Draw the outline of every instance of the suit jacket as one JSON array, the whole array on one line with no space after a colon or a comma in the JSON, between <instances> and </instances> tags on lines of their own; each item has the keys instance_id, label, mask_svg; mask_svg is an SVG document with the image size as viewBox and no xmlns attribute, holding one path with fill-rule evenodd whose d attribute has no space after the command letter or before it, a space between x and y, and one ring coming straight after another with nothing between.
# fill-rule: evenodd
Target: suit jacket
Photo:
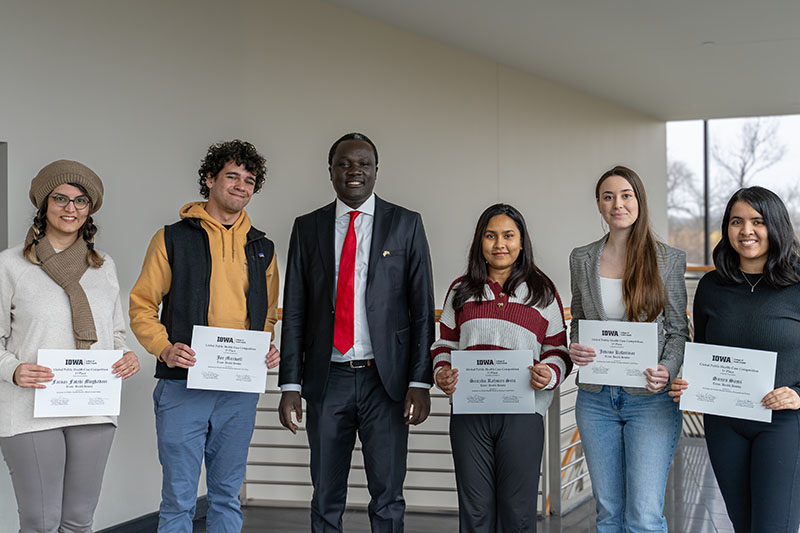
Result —
<instances>
[{"instance_id":1,"label":"suit jacket","mask_svg":"<svg viewBox=\"0 0 800 533\"><path fill-rule=\"evenodd\" d=\"M434 339L434 300L431 261L421 215L385 201L376 196L371 246L368 268L366 292L367 321L376 365L382 382L389 396L396 401L403 400L410 381L432 383L432 366L429 349ZM296 219L291 234L287 263L284 293L279 384L298 383L302 385L302 394L309 402L320 402L323 398L332 354L335 311L335 202Z\"/></svg>"},{"instance_id":2,"label":"suit jacket","mask_svg":"<svg viewBox=\"0 0 800 533\"><path fill-rule=\"evenodd\" d=\"M669 372L670 380L676 376L683 362L684 346L689 337L688 322L686 311L687 301L685 281L686 261L684 252L657 241L656 247L659 272L665 288L665 307L656 319L658 335L659 364L664 365ZM601 253L609 235L607 235L596 242L574 249L570 256L571 289L572 293L570 335L571 342L579 342L579 319L596 320L608 320L602 301L599 274ZM581 388L593 392L600 392L602 385L578 383ZM630 394L643 395L651 394L646 388L624 388ZM622 320L629 321L627 316Z\"/></svg>"}]
</instances>

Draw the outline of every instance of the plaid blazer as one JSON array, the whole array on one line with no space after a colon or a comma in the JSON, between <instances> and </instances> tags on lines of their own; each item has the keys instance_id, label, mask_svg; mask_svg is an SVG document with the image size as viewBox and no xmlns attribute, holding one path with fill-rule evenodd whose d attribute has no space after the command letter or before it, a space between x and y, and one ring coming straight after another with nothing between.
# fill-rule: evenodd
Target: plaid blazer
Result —
<instances>
[{"instance_id":1,"label":"plaid blazer","mask_svg":"<svg viewBox=\"0 0 800 533\"><path fill-rule=\"evenodd\" d=\"M670 381L676 376L683 362L684 346L689 337L687 313L687 296L684 276L686 269L685 253L658 241L656 245L659 272L666 291L665 307L656 319L658 334L659 364L664 365L669 372ZM570 342L578 342L579 334L579 320L608 320L601 297L599 268L601 252L608 238L608 233L603 238L587 245L576 248L570 253L570 269L572 298L571 305ZM624 387L625 392L636 395L648 395L653 393L644 388ZM578 375L578 384L580 388L592 392L600 392L602 385L582 384ZM623 320L630 320L626 315Z\"/></svg>"}]
</instances>

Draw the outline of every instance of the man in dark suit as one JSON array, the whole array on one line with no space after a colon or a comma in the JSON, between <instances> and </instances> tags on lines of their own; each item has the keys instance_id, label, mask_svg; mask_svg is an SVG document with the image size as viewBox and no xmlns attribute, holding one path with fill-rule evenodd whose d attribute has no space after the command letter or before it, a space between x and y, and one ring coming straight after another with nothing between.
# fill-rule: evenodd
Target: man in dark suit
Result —
<instances>
[{"instance_id":1,"label":"man in dark suit","mask_svg":"<svg viewBox=\"0 0 800 533\"><path fill-rule=\"evenodd\" d=\"M313 532L341 531L347 491L347 480L357 432L361 441L370 496L369 513L372 532L403 532L404 499L401 492L406 471L408 425L422 423L429 415L432 372L429 349L434 339L434 303L430 254L420 214L384 201L373 194L377 172L378 154L374 144L364 134L350 133L335 141L328 156L330 178L337 196L336 201L296 219L291 236L284 293L280 375L281 397L279 408L280 422L294 433L297 429L291 414L302 420L301 392L307 403L307 432L311 453L311 473L314 490L311 506L311 520Z\"/></svg>"}]
</instances>

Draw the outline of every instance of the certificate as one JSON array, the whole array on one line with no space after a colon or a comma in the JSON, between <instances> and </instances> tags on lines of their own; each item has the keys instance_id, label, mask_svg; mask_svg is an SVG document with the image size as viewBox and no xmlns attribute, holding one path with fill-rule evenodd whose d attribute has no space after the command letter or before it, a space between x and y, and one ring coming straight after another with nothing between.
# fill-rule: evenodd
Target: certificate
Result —
<instances>
[{"instance_id":1,"label":"certificate","mask_svg":"<svg viewBox=\"0 0 800 533\"><path fill-rule=\"evenodd\" d=\"M772 411L761 404L762 398L774 389L777 352L772 352L696 343L686 343L685 348L683 378L688 381L689 387L681 394L680 409L723 416L767 422L771 422Z\"/></svg>"},{"instance_id":2,"label":"certificate","mask_svg":"<svg viewBox=\"0 0 800 533\"><path fill-rule=\"evenodd\" d=\"M35 389L34 398L34 418L54 417L105 416L118 416L120 411L121 387L122 380L113 374L112 365L122 357L122 350L63 350L39 349L37 364L51 368L54 375L53 381L44 383L45 389Z\"/></svg>"},{"instance_id":3,"label":"certificate","mask_svg":"<svg viewBox=\"0 0 800 533\"><path fill-rule=\"evenodd\" d=\"M452 351L452 368L458 369L458 380L453 397L453 414L502 414L535 413L534 391L530 385L530 371L528 367L532 365L534 360L533 350L506 351L506 350L476 351Z\"/></svg>"},{"instance_id":4,"label":"certificate","mask_svg":"<svg viewBox=\"0 0 800 533\"><path fill-rule=\"evenodd\" d=\"M191 346L195 352L196 364L188 369L187 388L239 392L248 392L263 393L266 389L267 368L265 359L270 347L271 333L260 331L218 328L194 325Z\"/></svg>"},{"instance_id":5,"label":"certificate","mask_svg":"<svg viewBox=\"0 0 800 533\"><path fill-rule=\"evenodd\" d=\"M579 320L579 343L595 349L597 355L593 361L579 370L579 381L583 384L594 384L633 387L646 387L646 379L643 373L647 368L656 369L658 364L658 335L656 323Z\"/></svg>"}]
</instances>

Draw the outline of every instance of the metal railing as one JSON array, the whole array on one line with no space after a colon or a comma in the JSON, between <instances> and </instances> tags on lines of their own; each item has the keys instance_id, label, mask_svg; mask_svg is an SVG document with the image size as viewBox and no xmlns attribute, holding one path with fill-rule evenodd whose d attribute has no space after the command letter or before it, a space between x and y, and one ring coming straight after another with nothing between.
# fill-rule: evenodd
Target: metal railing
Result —
<instances>
[{"instance_id":1,"label":"metal railing","mask_svg":"<svg viewBox=\"0 0 800 533\"><path fill-rule=\"evenodd\" d=\"M266 392L259 403L256 426L247 465L247 473L241 495L243 503L251 505L308 505L312 489L308 465L309 453L307 441L303 435L293 436L278 423L277 405L280 397L275 376L271 375ZM575 403L578 390L574 371L558 389L545 416L545 440L538 497L540 514L564 515L591 497L591 483L575 418ZM432 407L430 417L422 426L410 428L409 441L408 474L404 490L409 509L430 511L453 512L457 510L456 486L449 439L449 423L450 411L448 397L434 388L431 393ZM365 507L369 500L360 453L355 453L348 488L348 505L356 508ZM684 436L703 436L702 417L693 413L684 413ZM564 314L567 321L571 318L567 307ZM358 443L355 451L361 451Z\"/></svg>"},{"instance_id":2,"label":"metal railing","mask_svg":"<svg viewBox=\"0 0 800 533\"><path fill-rule=\"evenodd\" d=\"M573 373L560 387L560 394L555 395L548 411L547 443L548 453L546 465L549 475L550 483L545 511L546 514L564 515L591 497L591 488L579 433L574 415L578 387Z\"/></svg>"},{"instance_id":3,"label":"metal railing","mask_svg":"<svg viewBox=\"0 0 800 533\"><path fill-rule=\"evenodd\" d=\"M241 493L242 503L249 505L307 505L310 500L312 488L309 471L309 449L302 425L296 436L292 435L278 423L277 407L280 394L274 374L268 378L268 389L259 402L256 425L247 463L247 472ZM456 484L449 439L449 398L434 388L431 393L432 406L429 418L422 426L409 428L408 472L404 493L409 509L429 511L457 512ZM560 464L563 452L560 445L550 446L551 438L546 435L538 494L540 515L549 513L548 500L555 480L560 481L560 473L554 479L550 466L553 450L557 455L556 464ZM364 508L369 500L360 453L354 453L348 489L348 507ZM554 415L552 407L545 417L545 428L547 435L564 427L574 426L574 422L563 423L560 415ZM559 395L555 394L554 404L561 405ZM567 408L566 415L570 420L571 408ZM360 443L356 444L355 452L360 452ZM558 421L552 422L553 416L558 416ZM575 452L567 452L571 458ZM441 311L437 310L437 321Z\"/></svg>"}]
</instances>

